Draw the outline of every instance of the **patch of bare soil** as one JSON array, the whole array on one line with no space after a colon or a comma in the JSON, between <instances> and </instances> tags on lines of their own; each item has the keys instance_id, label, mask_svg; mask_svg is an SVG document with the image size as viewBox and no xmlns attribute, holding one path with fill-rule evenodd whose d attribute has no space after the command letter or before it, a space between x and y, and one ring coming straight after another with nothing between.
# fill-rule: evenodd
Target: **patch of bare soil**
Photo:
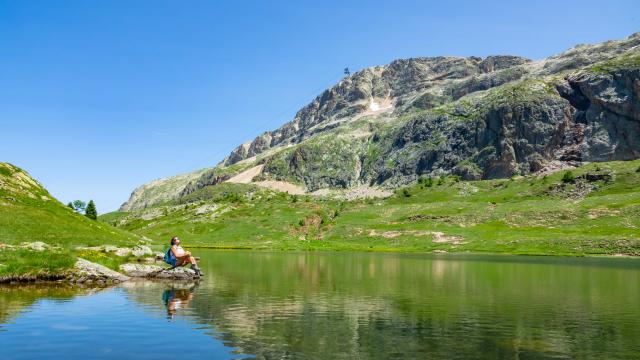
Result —
<instances>
[{"instance_id":1,"label":"patch of bare soil","mask_svg":"<svg viewBox=\"0 0 640 360\"><path fill-rule=\"evenodd\" d=\"M250 183L253 179L255 177L261 173L265 165L257 165L238 174L225 181L231 183L241 183L246 184Z\"/></svg>"},{"instance_id":2,"label":"patch of bare soil","mask_svg":"<svg viewBox=\"0 0 640 360\"><path fill-rule=\"evenodd\" d=\"M404 235L412 236L416 237L431 236L432 242L437 243L449 243L457 245L466 243L462 242L463 238L459 236L447 235L443 232L433 231L407 230L403 231L399 230L379 232L375 230L370 230L368 235L374 237L395 238Z\"/></svg>"},{"instance_id":3,"label":"patch of bare soil","mask_svg":"<svg viewBox=\"0 0 640 360\"><path fill-rule=\"evenodd\" d=\"M268 180L264 181L261 181L253 183L258 186L275 190L288 193L292 195L303 195L307 192L301 187L292 183L281 181Z\"/></svg>"},{"instance_id":4,"label":"patch of bare soil","mask_svg":"<svg viewBox=\"0 0 640 360\"><path fill-rule=\"evenodd\" d=\"M596 219L603 216L616 216L620 214L619 210L605 208L603 207L599 207L601 208L597 208L589 209L587 217L590 219Z\"/></svg>"}]
</instances>

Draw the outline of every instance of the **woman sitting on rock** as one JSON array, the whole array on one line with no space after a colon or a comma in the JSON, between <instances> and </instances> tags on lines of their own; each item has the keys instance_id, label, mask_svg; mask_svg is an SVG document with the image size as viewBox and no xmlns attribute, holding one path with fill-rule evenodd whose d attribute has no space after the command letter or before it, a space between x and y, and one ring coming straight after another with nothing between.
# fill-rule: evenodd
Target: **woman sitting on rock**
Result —
<instances>
[{"instance_id":1,"label":"woman sitting on rock","mask_svg":"<svg viewBox=\"0 0 640 360\"><path fill-rule=\"evenodd\" d=\"M180 245L180 239L175 235L171 240L171 246L170 251L173 256L169 263L174 267L184 266L191 263L191 268L195 271L197 275L202 276L204 275L198 266L195 258L191 254L190 252L184 250Z\"/></svg>"}]
</instances>

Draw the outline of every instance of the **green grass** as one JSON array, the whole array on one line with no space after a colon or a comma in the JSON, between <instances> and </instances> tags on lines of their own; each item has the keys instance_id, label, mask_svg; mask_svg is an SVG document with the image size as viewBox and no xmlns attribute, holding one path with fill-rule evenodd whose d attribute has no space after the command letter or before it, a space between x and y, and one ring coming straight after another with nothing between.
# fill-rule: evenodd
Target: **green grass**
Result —
<instances>
[{"instance_id":1,"label":"green grass","mask_svg":"<svg viewBox=\"0 0 640 360\"><path fill-rule=\"evenodd\" d=\"M589 70L595 73L600 73L604 74L611 73L617 71L621 69L636 69L640 68L640 52L636 51L634 52L630 52L616 57L612 59L600 62L592 66Z\"/></svg>"},{"instance_id":2,"label":"green grass","mask_svg":"<svg viewBox=\"0 0 640 360\"><path fill-rule=\"evenodd\" d=\"M69 250L41 251L35 251L23 249L9 251L0 251L0 278L20 276L35 278L44 278L61 274L74 266L75 258Z\"/></svg>"},{"instance_id":3,"label":"green grass","mask_svg":"<svg viewBox=\"0 0 640 360\"><path fill-rule=\"evenodd\" d=\"M124 229L153 239L157 244L165 245L171 236L179 235L187 246L284 250L336 250L426 252L435 251L460 252L482 252L547 255L625 254L640 255L640 173L636 172L640 161L589 164L571 171L576 179L574 183L562 181L565 171L545 177L520 177L509 179L465 182L449 176L440 185L437 178L429 188L425 182L397 190L396 195L388 199L345 201L298 196L253 189L240 201L230 202L219 197L208 199L201 197L193 204L164 206L128 213L108 214L100 218ZM587 173L605 173L613 175L611 181L588 182L581 177ZM595 187L585 196L579 195L581 187ZM216 208L202 214L205 207Z\"/></svg>"},{"instance_id":4,"label":"green grass","mask_svg":"<svg viewBox=\"0 0 640 360\"><path fill-rule=\"evenodd\" d=\"M78 246L114 245L119 246L131 246L137 244L140 237L104 223L89 219L65 206L52 197L44 188L21 169L6 163L0 163L0 244L18 245L24 242L40 241L60 249L40 252L25 250L0 250L0 277L14 275L39 275L63 273L72 267L77 256L74 249Z\"/></svg>"}]
</instances>

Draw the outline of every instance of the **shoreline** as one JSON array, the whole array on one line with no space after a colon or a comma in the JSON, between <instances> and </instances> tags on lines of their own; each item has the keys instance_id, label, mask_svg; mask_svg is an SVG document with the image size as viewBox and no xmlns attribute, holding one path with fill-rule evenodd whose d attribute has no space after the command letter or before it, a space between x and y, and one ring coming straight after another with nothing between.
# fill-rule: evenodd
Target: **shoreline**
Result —
<instances>
[{"instance_id":1,"label":"shoreline","mask_svg":"<svg viewBox=\"0 0 640 360\"><path fill-rule=\"evenodd\" d=\"M393 249L372 249L368 248L340 249L284 249L243 246L223 246L191 245L187 248L194 249L201 249L225 251L236 251L277 252L287 253L290 252L298 252L349 253L378 253L401 254L439 254L444 255L449 254L454 255L458 254L481 255L500 255L523 256L558 257L574 258L597 257L626 258L640 258L640 255L636 255L623 253L603 254L591 253L545 253L523 252L462 251L452 252L454 251L438 251L438 249L429 251L417 250Z\"/></svg>"},{"instance_id":2,"label":"shoreline","mask_svg":"<svg viewBox=\"0 0 640 360\"><path fill-rule=\"evenodd\" d=\"M459 252L391 251L369 250L325 250L319 249L281 250L246 247L191 246L188 248L212 250L223 252L228 251L250 251L270 253L319 253L328 254L333 253L350 254L385 254L432 255L444 260L453 260L457 257L476 256L484 256L497 258L501 257L536 258L560 258L569 260L576 259L605 259L638 260L640 256L625 254L554 254L532 253L484 252ZM73 286L83 286L88 285L101 287L116 285L123 282L130 281L174 281L199 280L191 275L168 278L151 277L147 275L130 276L122 271L107 270L117 274L115 278L104 274L87 276L84 269L73 268L55 273L31 274L7 274L0 276L0 286L15 284L58 284L62 283ZM150 266L159 266L155 263L136 262L138 263L128 263L139 267ZM188 267L180 267L179 273L191 271ZM122 280L115 279L118 275L123 276ZM91 265L103 266L95 263Z\"/></svg>"}]
</instances>

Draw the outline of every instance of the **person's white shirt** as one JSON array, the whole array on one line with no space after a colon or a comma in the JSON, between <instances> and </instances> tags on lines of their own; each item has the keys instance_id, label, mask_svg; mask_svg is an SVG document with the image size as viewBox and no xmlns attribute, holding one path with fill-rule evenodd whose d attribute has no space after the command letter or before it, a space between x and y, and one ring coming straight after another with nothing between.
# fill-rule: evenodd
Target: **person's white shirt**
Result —
<instances>
[{"instance_id":1,"label":"person's white shirt","mask_svg":"<svg viewBox=\"0 0 640 360\"><path fill-rule=\"evenodd\" d=\"M174 245L175 247L175 255L178 256L183 256L185 253L184 249L180 246L178 245Z\"/></svg>"}]
</instances>

